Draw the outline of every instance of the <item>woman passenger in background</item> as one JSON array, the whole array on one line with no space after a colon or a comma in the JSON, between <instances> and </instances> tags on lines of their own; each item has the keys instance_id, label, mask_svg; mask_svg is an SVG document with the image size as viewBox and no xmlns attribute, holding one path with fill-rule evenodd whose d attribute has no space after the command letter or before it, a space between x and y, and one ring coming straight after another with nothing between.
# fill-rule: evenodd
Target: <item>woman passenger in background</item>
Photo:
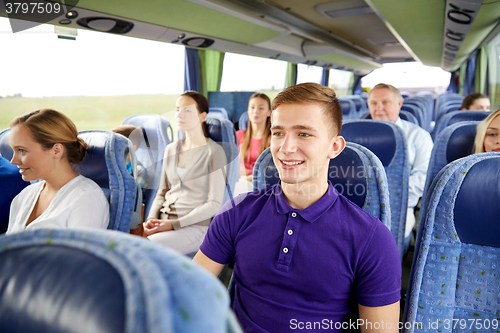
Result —
<instances>
[{"instance_id":1,"label":"woman passenger in background","mask_svg":"<svg viewBox=\"0 0 500 333\"><path fill-rule=\"evenodd\" d=\"M238 187L242 186L240 182L251 182L247 185L250 191L251 187L253 168L255 163L260 154L270 145L271 133L271 102L268 96L262 93L255 93L250 97L247 111L249 120L247 129L237 131L238 144L240 149L240 172L241 178Z\"/></svg>"},{"instance_id":2,"label":"woman passenger in background","mask_svg":"<svg viewBox=\"0 0 500 333\"><path fill-rule=\"evenodd\" d=\"M183 254L187 254L197 251L204 238L212 218L218 211L222 204L226 184L223 169L226 165L226 156L222 148L208 137L207 127L205 121L209 107L207 99L199 93L188 90L177 99L176 106L175 119L179 130L185 132L185 137L167 146L165 152L160 183L157 193L144 226L144 233L150 240L174 249Z\"/></svg>"},{"instance_id":3,"label":"woman passenger in background","mask_svg":"<svg viewBox=\"0 0 500 333\"><path fill-rule=\"evenodd\" d=\"M24 181L42 180L27 187L13 199L11 206L9 224L7 234L42 228L95 228L106 229L109 223L109 204L101 188L93 181L77 173L74 169L86 154L87 144L79 138L77 129L73 122L65 115L57 111L49 109L43 109L15 118L11 125L11 131L9 135L9 143L15 153L10 163L17 165Z\"/></svg>"},{"instance_id":4,"label":"woman passenger in background","mask_svg":"<svg viewBox=\"0 0 500 333\"><path fill-rule=\"evenodd\" d=\"M476 135L474 144L475 152L473 153L496 152L500 152L500 108L499 110L494 111L477 126Z\"/></svg>"},{"instance_id":5,"label":"woman passenger in background","mask_svg":"<svg viewBox=\"0 0 500 333\"><path fill-rule=\"evenodd\" d=\"M491 107L489 98L486 95L478 93L474 93L467 95L464 99L461 106L460 105L460 110L483 111L489 111Z\"/></svg>"}]
</instances>

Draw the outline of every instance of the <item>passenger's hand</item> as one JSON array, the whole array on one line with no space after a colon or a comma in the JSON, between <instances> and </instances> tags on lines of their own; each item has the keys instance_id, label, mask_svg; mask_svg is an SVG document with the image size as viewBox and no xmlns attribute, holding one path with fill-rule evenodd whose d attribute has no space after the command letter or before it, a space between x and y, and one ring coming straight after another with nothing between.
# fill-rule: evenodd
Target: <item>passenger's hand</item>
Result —
<instances>
[{"instance_id":1,"label":"passenger's hand","mask_svg":"<svg viewBox=\"0 0 500 333\"><path fill-rule=\"evenodd\" d=\"M248 182L252 182L253 180L253 176L251 173L249 176L248 174L245 178Z\"/></svg>"},{"instance_id":2,"label":"passenger's hand","mask_svg":"<svg viewBox=\"0 0 500 333\"><path fill-rule=\"evenodd\" d=\"M144 222L144 234L147 236L160 232L173 230L173 226L170 220L153 219L151 218Z\"/></svg>"}]
</instances>

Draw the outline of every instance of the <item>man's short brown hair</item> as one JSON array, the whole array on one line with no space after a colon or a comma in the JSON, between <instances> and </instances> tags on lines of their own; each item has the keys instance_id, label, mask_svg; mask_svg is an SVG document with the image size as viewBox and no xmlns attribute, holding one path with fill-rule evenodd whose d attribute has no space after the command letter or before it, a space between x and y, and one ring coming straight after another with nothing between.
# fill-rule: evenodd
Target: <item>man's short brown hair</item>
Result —
<instances>
[{"instance_id":1,"label":"man's short brown hair","mask_svg":"<svg viewBox=\"0 0 500 333\"><path fill-rule=\"evenodd\" d=\"M334 90L316 83L308 82L289 87L280 92L273 101L272 105L272 109L275 110L282 104L316 104L322 107L328 121L327 125L332 128L332 137L340 134L342 123L342 109L334 91Z\"/></svg>"}]
</instances>

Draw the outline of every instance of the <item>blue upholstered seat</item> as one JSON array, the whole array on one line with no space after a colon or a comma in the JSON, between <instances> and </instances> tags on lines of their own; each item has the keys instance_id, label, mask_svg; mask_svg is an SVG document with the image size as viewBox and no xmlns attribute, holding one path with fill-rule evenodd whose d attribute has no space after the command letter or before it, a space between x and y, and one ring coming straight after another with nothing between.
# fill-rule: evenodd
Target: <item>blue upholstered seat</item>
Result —
<instances>
[{"instance_id":1,"label":"blue upholstered seat","mask_svg":"<svg viewBox=\"0 0 500 333\"><path fill-rule=\"evenodd\" d=\"M108 229L124 231L128 233L132 217L137 205L137 185L135 180L128 172L126 166L126 161L129 150L129 140L123 136L109 131L85 131L79 132L79 136L86 142L89 147L85 157L80 163L77 170L84 176L91 179L100 186L109 202L110 210L110 220Z\"/></svg>"},{"instance_id":2,"label":"blue upholstered seat","mask_svg":"<svg viewBox=\"0 0 500 333\"><path fill-rule=\"evenodd\" d=\"M389 228L391 223L390 204L388 194L387 179L380 161L374 154L364 147L358 144L348 143L342 153L338 156L330 161L328 176L333 186L343 195L364 210L373 216L379 219ZM255 164L253 172L253 180L254 190L259 190L275 184L279 181L279 175L271 155L270 148L267 148L259 157Z\"/></svg>"},{"instance_id":3,"label":"blue upholstered seat","mask_svg":"<svg viewBox=\"0 0 500 333\"><path fill-rule=\"evenodd\" d=\"M414 115L410 112L402 110L400 110L399 115L399 117L403 120L410 122L416 125L420 125L418 123L418 121ZM372 119L370 114L369 112L365 112L360 118L361 119Z\"/></svg>"},{"instance_id":4,"label":"blue upholstered seat","mask_svg":"<svg viewBox=\"0 0 500 333\"><path fill-rule=\"evenodd\" d=\"M435 106L435 115L434 120L437 120L438 116L438 114L442 111L440 111L445 103L452 102L456 104L460 103L461 104L464 98L465 97L461 95L456 93L444 93L437 96Z\"/></svg>"},{"instance_id":5,"label":"blue upholstered seat","mask_svg":"<svg viewBox=\"0 0 500 333\"><path fill-rule=\"evenodd\" d=\"M248 102L251 96L255 92L209 92L208 97L209 103L211 107L220 107L225 108L228 114L230 120L234 123L238 121L242 113L246 112L248 107Z\"/></svg>"},{"instance_id":6,"label":"blue upholstered seat","mask_svg":"<svg viewBox=\"0 0 500 333\"><path fill-rule=\"evenodd\" d=\"M134 125L142 130L142 139L135 153L137 159L147 170L147 187L144 200L145 206L144 216L147 216L159 186L160 179L165 148L173 139L173 132L169 121L165 118L157 114L140 114L127 117L123 122L124 125Z\"/></svg>"},{"instance_id":7,"label":"blue upholstered seat","mask_svg":"<svg viewBox=\"0 0 500 333\"><path fill-rule=\"evenodd\" d=\"M358 113L357 115L355 103L351 100L347 98L339 98L339 101L342 109L343 115L343 119L357 119L358 117Z\"/></svg>"},{"instance_id":8,"label":"blue upholstered seat","mask_svg":"<svg viewBox=\"0 0 500 333\"><path fill-rule=\"evenodd\" d=\"M10 128L0 131L0 156L1 156L10 161L13 157L13 153L12 149L9 144L9 138Z\"/></svg>"},{"instance_id":9,"label":"blue upholstered seat","mask_svg":"<svg viewBox=\"0 0 500 333\"><path fill-rule=\"evenodd\" d=\"M239 119L238 124L238 129L241 130L246 130L248 127L248 123L249 119L248 112L246 111L243 113L242 113Z\"/></svg>"},{"instance_id":10,"label":"blue upholstered seat","mask_svg":"<svg viewBox=\"0 0 500 333\"><path fill-rule=\"evenodd\" d=\"M444 129L436 139L434 145L429 163L424 191L424 199L433 180L440 170L449 163L460 158L467 156L473 153L473 149L476 132L476 128L479 123L478 121L464 121L449 126Z\"/></svg>"},{"instance_id":11,"label":"blue upholstered seat","mask_svg":"<svg viewBox=\"0 0 500 333\"><path fill-rule=\"evenodd\" d=\"M408 202L409 180L409 164L407 156L407 149L406 136L401 128L391 122L386 121L364 120L358 120L354 121L349 121L343 124L341 134L348 142L354 142L364 146L375 154L380 160L387 176L391 211L391 231L398 246L402 258L403 255L403 245Z\"/></svg>"},{"instance_id":12,"label":"blue upholstered seat","mask_svg":"<svg viewBox=\"0 0 500 333\"><path fill-rule=\"evenodd\" d=\"M173 250L138 237L115 231L62 229L53 230L41 229L14 234L0 238L0 322L0 332L73 333L87 332L114 333L225 332L228 324L229 297L223 285L204 269Z\"/></svg>"},{"instance_id":13,"label":"blue upholstered seat","mask_svg":"<svg viewBox=\"0 0 500 333\"><path fill-rule=\"evenodd\" d=\"M211 107L210 106L208 115L209 115L212 117L221 117L227 120L230 120L228 113L226 109L222 107Z\"/></svg>"},{"instance_id":14,"label":"blue upholstered seat","mask_svg":"<svg viewBox=\"0 0 500 333\"><path fill-rule=\"evenodd\" d=\"M401 108L402 111L406 111L411 113L417 120L420 127L424 128L425 119L424 118L423 111L414 105L408 104L403 104Z\"/></svg>"},{"instance_id":15,"label":"blue upholstered seat","mask_svg":"<svg viewBox=\"0 0 500 333\"><path fill-rule=\"evenodd\" d=\"M458 111L454 111L444 114L436 125L433 134L433 139L435 139L444 128L451 125L459 122L468 121L481 121L485 119L491 112L487 111L469 111L462 110Z\"/></svg>"},{"instance_id":16,"label":"blue upholstered seat","mask_svg":"<svg viewBox=\"0 0 500 333\"><path fill-rule=\"evenodd\" d=\"M500 179L497 174L500 167L500 153L485 153L468 156L450 163L440 173L430 191L430 203L426 211L421 211L425 216L422 227L422 233L414 259L409 285L409 296L406 302L404 318L406 322L423 322L422 329L413 328L403 331L408 333L417 332L496 332L491 328L492 320L497 322L500 311L500 237L500 225L498 221L500 214ZM467 321L466 330L458 326L453 330L454 321ZM489 320L489 328L478 326L480 322L483 326ZM435 323L435 327L430 327L429 323Z\"/></svg>"}]
</instances>

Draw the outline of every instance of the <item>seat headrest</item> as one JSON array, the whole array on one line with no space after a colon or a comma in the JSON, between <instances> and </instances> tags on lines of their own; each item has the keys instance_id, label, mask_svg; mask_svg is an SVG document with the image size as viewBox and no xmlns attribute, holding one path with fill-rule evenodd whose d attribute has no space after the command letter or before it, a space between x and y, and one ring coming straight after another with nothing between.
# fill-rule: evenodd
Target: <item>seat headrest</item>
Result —
<instances>
[{"instance_id":1,"label":"seat headrest","mask_svg":"<svg viewBox=\"0 0 500 333\"><path fill-rule=\"evenodd\" d=\"M358 154L351 147L347 147L335 158L330 160L328 174L328 178L339 193L343 195L361 208L363 207L367 193L367 181L363 163ZM269 148L262 153L266 156L262 161L263 164L260 170L264 170L264 188L278 183L279 179L279 173L273 161Z\"/></svg>"},{"instance_id":2,"label":"seat headrest","mask_svg":"<svg viewBox=\"0 0 500 333\"><path fill-rule=\"evenodd\" d=\"M467 156L473 153L473 149L476 132L476 124L469 124L457 128L451 135L449 139L447 144L446 155L447 163L449 163L460 158Z\"/></svg>"},{"instance_id":3,"label":"seat headrest","mask_svg":"<svg viewBox=\"0 0 500 333\"><path fill-rule=\"evenodd\" d=\"M500 177L497 176L500 169L500 153L498 157L486 159L478 162L469 169L458 191L453 212L456 231L461 241L465 243L496 247L500 247L500 225L499 221L500 215Z\"/></svg>"},{"instance_id":4,"label":"seat headrest","mask_svg":"<svg viewBox=\"0 0 500 333\"><path fill-rule=\"evenodd\" d=\"M464 121L481 121L485 119L491 112L485 111L456 111L449 120L447 126L449 126L456 123Z\"/></svg>"},{"instance_id":5,"label":"seat headrest","mask_svg":"<svg viewBox=\"0 0 500 333\"><path fill-rule=\"evenodd\" d=\"M341 134L348 142L355 142L367 148L377 156L385 167L389 166L393 159L396 153L396 135L394 130L388 122L375 121L371 120L364 121L356 121L344 123L342 127Z\"/></svg>"},{"instance_id":6,"label":"seat headrest","mask_svg":"<svg viewBox=\"0 0 500 333\"><path fill-rule=\"evenodd\" d=\"M88 144L88 149L84 158L79 165L79 172L84 176L91 179L95 182L102 188L109 188L109 181L108 168L106 162L106 147L107 143L110 138L108 133L104 132L82 132L78 135Z\"/></svg>"},{"instance_id":7,"label":"seat headrest","mask_svg":"<svg viewBox=\"0 0 500 333\"><path fill-rule=\"evenodd\" d=\"M214 141L217 142L221 142L223 141L222 134L222 121L218 118L206 118L205 122L206 122L209 137Z\"/></svg>"},{"instance_id":8,"label":"seat headrest","mask_svg":"<svg viewBox=\"0 0 500 333\"><path fill-rule=\"evenodd\" d=\"M349 115L351 112L351 103L347 100L339 100L340 104L342 109L343 115Z\"/></svg>"},{"instance_id":9,"label":"seat headrest","mask_svg":"<svg viewBox=\"0 0 500 333\"><path fill-rule=\"evenodd\" d=\"M367 185L366 172L364 169L364 165L358 154L351 147L346 147L336 158L330 160L328 177L332 184L337 190L341 194L353 202L362 209L365 202L367 193Z\"/></svg>"},{"instance_id":10,"label":"seat headrest","mask_svg":"<svg viewBox=\"0 0 500 333\"><path fill-rule=\"evenodd\" d=\"M10 161L12 159L13 155L13 151L9 144L9 137L10 129L5 129L0 132L0 155L6 159Z\"/></svg>"},{"instance_id":11,"label":"seat headrest","mask_svg":"<svg viewBox=\"0 0 500 333\"><path fill-rule=\"evenodd\" d=\"M69 332L74 333L92 332L113 333L124 332L125 324L125 296L123 283L119 274L110 264L93 255L78 249L64 246L48 245L35 245L17 248L0 253L0 311L0 326L4 332L27 332L48 333Z\"/></svg>"}]
</instances>

